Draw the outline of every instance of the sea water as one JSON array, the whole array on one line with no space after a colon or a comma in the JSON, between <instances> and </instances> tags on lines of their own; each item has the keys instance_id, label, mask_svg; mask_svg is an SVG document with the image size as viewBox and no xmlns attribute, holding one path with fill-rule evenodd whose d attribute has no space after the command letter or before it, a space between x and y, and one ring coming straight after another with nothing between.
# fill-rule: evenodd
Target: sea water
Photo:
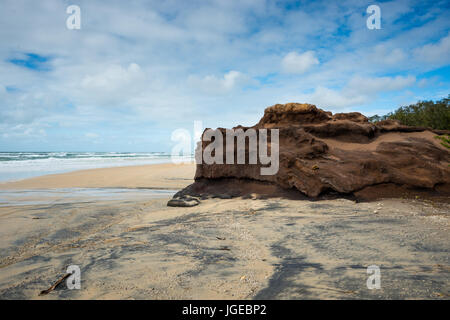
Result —
<instances>
[{"instance_id":1,"label":"sea water","mask_svg":"<svg viewBox=\"0 0 450 320\"><path fill-rule=\"evenodd\" d=\"M163 152L133 153L129 152L0 152L0 182L18 180L42 175L67 172L88 169L112 167L167 163L171 163L171 155Z\"/></svg>"}]
</instances>

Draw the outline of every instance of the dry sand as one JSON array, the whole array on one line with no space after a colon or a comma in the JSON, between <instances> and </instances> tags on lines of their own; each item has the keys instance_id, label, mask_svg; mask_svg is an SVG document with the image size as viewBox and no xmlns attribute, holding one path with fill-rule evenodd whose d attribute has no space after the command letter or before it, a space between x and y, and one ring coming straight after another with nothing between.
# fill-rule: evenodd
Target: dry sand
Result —
<instances>
[{"instance_id":1,"label":"dry sand","mask_svg":"<svg viewBox=\"0 0 450 320\"><path fill-rule=\"evenodd\" d=\"M8 182L0 183L0 190L23 189L43 189L66 188L143 188L166 189L180 189L192 183L195 172L195 164L156 164L151 165L120 167L95 169L83 170L60 174L55 174L43 176L12 182Z\"/></svg>"},{"instance_id":2,"label":"dry sand","mask_svg":"<svg viewBox=\"0 0 450 320\"><path fill-rule=\"evenodd\" d=\"M71 199L41 204L0 207L0 299L299 299L449 299L450 283L450 261L449 204L396 199L367 203L357 203L345 199L314 201L287 200L278 198L254 200L250 199L204 200L199 206L188 208L166 207L168 198L152 199L131 196L126 199L95 200ZM125 187L181 187L189 183L193 173L193 166L158 165L149 167L101 169L38 178L2 185L10 188ZM49 287L64 274L68 265L79 265L81 270L81 290L68 290L64 284L46 296L38 296L39 292ZM381 290L367 289L367 266L376 264L381 268Z\"/></svg>"}]
</instances>

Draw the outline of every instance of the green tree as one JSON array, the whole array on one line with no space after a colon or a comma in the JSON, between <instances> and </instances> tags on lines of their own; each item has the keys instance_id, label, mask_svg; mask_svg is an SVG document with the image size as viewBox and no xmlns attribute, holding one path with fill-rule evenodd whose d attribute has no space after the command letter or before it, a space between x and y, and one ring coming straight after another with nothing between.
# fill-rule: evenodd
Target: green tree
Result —
<instances>
[{"instance_id":1,"label":"green tree","mask_svg":"<svg viewBox=\"0 0 450 320\"><path fill-rule=\"evenodd\" d=\"M392 119L397 120L404 125L413 126L427 127L435 129L450 130L450 94L448 97L437 101L420 101L415 104L407 106L403 106L392 112L380 117L381 116L376 115L369 118L369 121L375 122L387 119Z\"/></svg>"}]
</instances>

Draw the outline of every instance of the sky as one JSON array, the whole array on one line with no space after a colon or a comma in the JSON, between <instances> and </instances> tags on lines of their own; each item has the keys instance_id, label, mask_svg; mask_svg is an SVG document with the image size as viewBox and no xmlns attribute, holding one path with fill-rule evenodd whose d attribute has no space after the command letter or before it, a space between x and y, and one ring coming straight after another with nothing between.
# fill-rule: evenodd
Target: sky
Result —
<instances>
[{"instance_id":1,"label":"sky","mask_svg":"<svg viewBox=\"0 0 450 320\"><path fill-rule=\"evenodd\" d=\"M201 121L204 127L233 127L239 125L250 126L256 124L262 116L265 108L274 104L291 102L310 103L333 113L357 111L366 115L385 114L401 106L424 100L434 100L447 97L450 91L450 1L360 1L188 0L124 1L0 0L0 151L110 151L133 152L170 151L175 142L170 139L175 129L185 129L193 133L195 121ZM366 23L371 14L366 11L371 4L380 7L380 29L369 29ZM66 11L71 4L80 7L80 29L68 29L67 21L71 14Z\"/></svg>"}]
</instances>

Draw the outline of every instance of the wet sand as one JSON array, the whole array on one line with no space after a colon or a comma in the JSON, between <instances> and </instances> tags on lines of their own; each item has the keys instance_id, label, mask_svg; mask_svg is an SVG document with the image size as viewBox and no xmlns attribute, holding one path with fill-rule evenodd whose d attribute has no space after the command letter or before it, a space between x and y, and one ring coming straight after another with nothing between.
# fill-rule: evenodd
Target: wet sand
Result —
<instances>
[{"instance_id":1,"label":"wet sand","mask_svg":"<svg viewBox=\"0 0 450 320\"><path fill-rule=\"evenodd\" d=\"M94 194L55 198L52 192L39 196L41 203L13 203L0 207L0 299L449 299L450 283L450 261L449 205L417 200L388 199L376 202L358 203L344 199L316 201L280 199L205 199L199 206L188 208L167 207L168 194L154 197L136 191L119 197L99 197ZM39 296L40 291L45 290L63 276L68 265L79 265L81 272L81 290L70 290L63 284L47 295ZM369 290L366 286L368 265L378 265L381 270L381 289Z\"/></svg>"}]
</instances>

